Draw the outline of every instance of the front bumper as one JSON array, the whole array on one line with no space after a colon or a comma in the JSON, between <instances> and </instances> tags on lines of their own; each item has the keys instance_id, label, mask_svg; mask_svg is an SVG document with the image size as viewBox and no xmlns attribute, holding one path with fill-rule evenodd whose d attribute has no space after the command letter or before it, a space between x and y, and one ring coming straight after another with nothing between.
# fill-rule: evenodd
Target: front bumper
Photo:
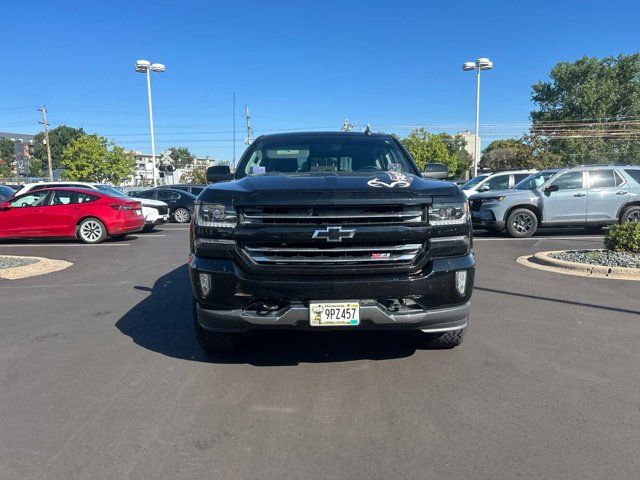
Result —
<instances>
[{"instance_id":1,"label":"front bumper","mask_svg":"<svg viewBox=\"0 0 640 480\"><path fill-rule=\"evenodd\" d=\"M320 330L334 329L336 330L417 329L427 332L440 332L457 330L467 327L470 307L470 302L458 306L436 309L424 309L402 312L392 312L383 305L374 300L360 301L360 311L361 325L354 327L347 326L327 327L310 327L308 304L300 303L291 304L279 311L260 314L255 311L237 310L212 310L203 308L200 304L196 302L196 313L199 324L207 330L217 331L241 332L253 329L292 329L305 330L309 329Z\"/></svg>"},{"instance_id":2,"label":"front bumper","mask_svg":"<svg viewBox=\"0 0 640 480\"><path fill-rule=\"evenodd\" d=\"M145 226L155 226L163 224L169 221L169 216L168 209L166 214L161 214L157 209L152 207L142 206L142 210L145 221Z\"/></svg>"},{"instance_id":3,"label":"front bumper","mask_svg":"<svg viewBox=\"0 0 640 480\"><path fill-rule=\"evenodd\" d=\"M354 327L336 327L340 329L418 329L434 332L461 329L467 325L469 314L469 303L473 286L475 261L472 254L462 256L432 259L422 272L414 274L357 275L331 275L330 269L322 276L249 275L231 259L212 259L193 256L190 263L190 277L196 304L196 316L201 326L209 330L242 331L259 328L309 329L308 301L335 300L357 300L360 304L361 325ZM457 292L455 284L455 271L467 270L467 283L463 296ZM199 277L200 272L210 274L211 292L203 297ZM406 301L406 306L396 308L388 302L394 299ZM262 303L278 306L272 311L267 312L257 307Z\"/></svg>"},{"instance_id":4,"label":"front bumper","mask_svg":"<svg viewBox=\"0 0 640 480\"><path fill-rule=\"evenodd\" d=\"M158 216L154 218L145 218L145 225L151 226L149 225L151 225L155 226L164 224L168 222L169 220L169 216L167 213L166 215Z\"/></svg>"},{"instance_id":5,"label":"front bumper","mask_svg":"<svg viewBox=\"0 0 640 480\"><path fill-rule=\"evenodd\" d=\"M497 220L492 210L481 210L477 211L471 211L472 224L474 228L499 228L501 229L505 227L505 222Z\"/></svg>"}]
</instances>

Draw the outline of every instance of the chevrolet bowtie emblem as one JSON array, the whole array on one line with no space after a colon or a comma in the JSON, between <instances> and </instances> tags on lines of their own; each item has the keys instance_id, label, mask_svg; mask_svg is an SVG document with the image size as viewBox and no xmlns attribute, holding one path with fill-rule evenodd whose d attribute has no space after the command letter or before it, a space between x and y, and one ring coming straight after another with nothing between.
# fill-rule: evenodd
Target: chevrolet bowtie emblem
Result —
<instances>
[{"instance_id":1,"label":"chevrolet bowtie emblem","mask_svg":"<svg viewBox=\"0 0 640 480\"><path fill-rule=\"evenodd\" d=\"M344 239L353 238L356 232L356 229L344 229L341 227L327 227L324 229L319 229L314 231L312 238L315 239L324 239L328 242L340 242Z\"/></svg>"}]
</instances>

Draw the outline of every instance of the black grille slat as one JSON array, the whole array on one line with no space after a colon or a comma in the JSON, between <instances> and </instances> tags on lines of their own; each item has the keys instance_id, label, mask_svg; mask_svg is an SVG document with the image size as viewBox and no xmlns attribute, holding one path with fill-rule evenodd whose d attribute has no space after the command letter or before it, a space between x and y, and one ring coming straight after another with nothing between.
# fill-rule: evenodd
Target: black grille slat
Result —
<instances>
[{"instance_id":1,"label":"black grille slat","mask_svg":"<svg viewBox=\"0 0 640 480\"><path fill-rule=\"evenodd\" d=\"M384 224L396 224L419 223L424 221L424 208L420 206L392 205L384 206L319 206L303 207L297 206L275 207L246 207L241 210L241 222L245 224L268 225L299 225Z\"/></svg>"},{"instance_id":2,"label":"black grille slat","mask_svg":"<svg viewBox=\"0 0 640 480\"><path fill-rule=\"evenodd\" d=\"M358 265L401 265L413 263L424 245L420 244L402 244L400 245L356 246L316 247L244 247L243 251L253 263L260 265L294 265L298 266L311 265L339 265L343 266Z\"/></svg>"}]
</instances>

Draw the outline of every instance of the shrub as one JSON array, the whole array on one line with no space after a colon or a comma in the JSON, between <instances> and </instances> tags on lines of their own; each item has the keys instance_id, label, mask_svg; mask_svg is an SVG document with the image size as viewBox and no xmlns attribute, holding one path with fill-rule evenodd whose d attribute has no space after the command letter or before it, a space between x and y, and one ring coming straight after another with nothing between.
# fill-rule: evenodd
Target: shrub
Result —
<instances>
[{"instance_id":1,"label":"shrub","mask_svg":"<svg viewBox=\"0 0 640 480\"><path fill-rule=\"evenodd\" d=\"M609 250L631 252L636 253L640 253L640 222L630 222L626 223L613 225L608 232L605 238L605 245Z\"/></svg>"}]
</instances>

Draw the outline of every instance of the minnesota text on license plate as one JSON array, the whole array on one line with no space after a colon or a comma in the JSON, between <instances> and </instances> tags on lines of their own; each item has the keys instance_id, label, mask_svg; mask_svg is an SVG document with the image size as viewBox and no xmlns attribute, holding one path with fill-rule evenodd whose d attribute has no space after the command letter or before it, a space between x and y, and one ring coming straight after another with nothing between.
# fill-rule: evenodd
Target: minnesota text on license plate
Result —
<instances>
[{"instance_id":1,"label":"minnesota text on license plate","mask_svg":"<svg viewBox=\"0 0 640 480\"><path fill-rule=\"evenodd\" d=\"M310 326L354 326L359 325L360 321L359 312L359 304L356 302L324 302L320 303L310 302L309 306L310 322Z\"/></svg>"}]
</instances>

